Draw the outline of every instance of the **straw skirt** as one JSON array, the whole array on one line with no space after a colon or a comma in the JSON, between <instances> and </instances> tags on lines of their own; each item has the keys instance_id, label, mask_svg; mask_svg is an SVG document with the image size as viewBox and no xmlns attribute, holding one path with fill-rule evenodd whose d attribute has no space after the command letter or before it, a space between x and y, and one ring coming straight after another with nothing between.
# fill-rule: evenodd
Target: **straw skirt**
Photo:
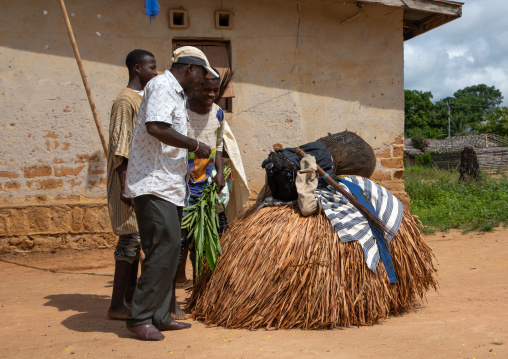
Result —
<instances>
[{"instance_id":1,"label":"straw skirt","mask_svg":"<svg viewBox=\"0 0 508 359\"><path fill-rule=\"evenodd\" d=\"M293 206L281 206L250 210L241 218L235 220L221 240L223 252L213 273L206 265L203 275L197 279L187 304L193 318L201 320L206 324L235 328L293 328L316 329L365 325L371 325L384 318L413 308L417 299L423 299L427 290L437 287L432 252L423 239L412 215L406 209L399 231L390 243L390 250L398 280L398 284L390 284L384 266L380 261L375 274L364 263L362 248L358 242L342 243L326 217L322 214L306 217L301 216L298 208Z\"/></svg>"}]
</instances>

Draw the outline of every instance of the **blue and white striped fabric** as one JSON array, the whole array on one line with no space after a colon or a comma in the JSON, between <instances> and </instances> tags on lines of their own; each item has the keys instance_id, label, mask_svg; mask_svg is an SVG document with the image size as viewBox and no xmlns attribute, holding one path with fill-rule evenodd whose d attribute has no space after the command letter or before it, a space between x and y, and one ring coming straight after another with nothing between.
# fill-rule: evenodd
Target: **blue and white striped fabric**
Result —
<instances>
[{"instance_id":1,"label":"blue and white striped fabric","mask_svg":"<svg viewBox=\"0 0 508 359\"><path fill-rule=\"evenodd\" d=\"M330 185L326 190L322 189L315 190L317 195L320 200L322 209L340 238L342 242L359 241L363 249L365 262L370 269L375 272L380 259L379 250L373 233L368 222L362 214L339 192ZM362 190L366 200L374 207L380 219L392 233L392 236L384 232L384 237L388 244L399 229L402 220L403 212L403 208L402 203L383 187L368 179L357 176L343 176L342 178L359 186ZM342 188L351 193L345 184L337 181Z\"/></svg>"},{"instance_id":2,"label":"blue and white striped fabric","mask_svg":"<svg viewBox=\"0 0 508 359\"><path fill-rule=\"evenodd\" d=\"M380 254L375 237L366 218L339 192L330 185L326 189L320 189L316 190L316 194L321 203L321 207L326 216L337 233L342 242L359 241L362 247L364 254L364 259L368 267L375 273L380 259ZM341 176L346 180L351 182L357 185L361 188L365 198L374 208L378 216L392 234L384 233L384 237L388 244L399 229L402 220L403 212L403 207L402 203L383 187L368 179L357 176ZM298 205L298 201L286 202L275 199L272 197L267 197L261 204L258 209L269 206ZM351 193L347 186L339 181L336 182L348 192Z\"/></svg>"}]
</instances>

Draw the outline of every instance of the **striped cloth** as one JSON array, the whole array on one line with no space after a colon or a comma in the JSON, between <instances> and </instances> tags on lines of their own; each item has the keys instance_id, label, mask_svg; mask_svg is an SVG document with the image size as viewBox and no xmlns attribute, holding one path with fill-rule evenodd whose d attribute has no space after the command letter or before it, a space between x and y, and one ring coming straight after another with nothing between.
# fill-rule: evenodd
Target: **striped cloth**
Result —
<instances>
[{"instance_id":1,"label":"striped cloth","mask_svg":"<svg viewBox=\"0 0 508 359\"><path fill-rule=\"evenodd\" d=\"M362 247L364 254L364 259L368 267L375 273L380 259L380 255L376 240L368 222L362 214L341 194L332 186L328 186L326 190L322 189L315 190L320 201L323 210L342 242L359 241ZM403 207L402 203L383 187L368 179L357 176L343 176L344 179L357 185L361 188L366 199L374 208L381 220L392 234L385 233L384 236L388 244L399 229L402 220L403 212ZM337 181L342 188L351 193L347 186L339 181Z\"/></svg>"},{"instance_id":2,"label":"striped cloth","mask_svg":"<svg viewBox=\"0 0 508 359\"><path fill-rule=\"evenodd\" d=\"M107 192L108 206L112 228L115 235L121 235L137 233L138 229L134 211L134 207L128 206L120 200L120 181L116 169L122 163L124 158L128 159L135 126L142 97L132 89L124 88L119 94L112 107L110 119L109 134L109 141L107 161Z\"/></svg>"},{"instance_id":3,"label":"striped cloth","mask_svg":"<svg viewBox=\"0 0 508 359\"><path fill-rule=\"evenodd\" d=\"M321 208L340 238L342 242L359 241L362 247L364 254L364 260L368 267L375 273L380 259L380 252L374 235L367 220L341 193L331 186L329 186L325 189L321 188L316 190L316 194L321 204ZM374 208L381 220L392 234L385 233L384 236L388 244L399 229L402 220L403 210L402 203L383 187L368 179L357 176L343 176L344 179L358 185L362 190L365 198ZM297 204L297 201L289 202L284 202L268 197L261 204L258 208L266 206L275 206ZM351 193L347 186L339 181L337 181L342 188Z\"/></svg>"}]
</instances>

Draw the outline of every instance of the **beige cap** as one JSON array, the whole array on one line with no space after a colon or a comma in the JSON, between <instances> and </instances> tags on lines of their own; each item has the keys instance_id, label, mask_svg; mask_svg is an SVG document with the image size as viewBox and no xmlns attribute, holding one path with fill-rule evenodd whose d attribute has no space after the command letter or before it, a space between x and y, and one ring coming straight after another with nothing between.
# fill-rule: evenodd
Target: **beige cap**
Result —
<instances>
[{"instance_id":1,"label":"beige cap","mask_svg":"<svg viewBox=\"0 0 508 359\"><path fill-rule=\"evenodd\" d=\"M174 63L192 64L201 66L205 68L208 73L207 78L218 78L219 74L211 67L205 55L202 51L195 47L191 46L184 46L175 50L173 54L173 59Z\"/></svg>"}]
</instances>

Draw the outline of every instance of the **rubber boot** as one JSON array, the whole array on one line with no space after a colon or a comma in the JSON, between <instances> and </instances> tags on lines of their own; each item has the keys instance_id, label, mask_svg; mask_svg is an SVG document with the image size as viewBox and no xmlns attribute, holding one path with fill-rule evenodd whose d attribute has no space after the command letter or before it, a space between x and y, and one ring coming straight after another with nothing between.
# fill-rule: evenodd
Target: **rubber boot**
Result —
<instances>
[{"instance_id":1,"label":"rubber boot","mask_svg":"<svg viewBox=\"0 0 508 359\"><path fill-rule=\"evenodd\" d=\"M126 261L120 260L115 262L115 270L113 284L113 288L111 302L110 307L107 313L108 318L112 319L121 320L125 320L129 313L129 309L125 303L125 295L131 264Z\"/></svg>"},{"instance_id":2,"label":"rubber boot","mask_svg":"<svg viewBox=\"0 0 508 359\"><path fill-rule=\"evenodd\" d=\"M125 294L125 302L128 307L130 307L130 306L136 285L138 277L139 260L135 260L130 266L126 289Z\"/></svg>"}]
</instances>

